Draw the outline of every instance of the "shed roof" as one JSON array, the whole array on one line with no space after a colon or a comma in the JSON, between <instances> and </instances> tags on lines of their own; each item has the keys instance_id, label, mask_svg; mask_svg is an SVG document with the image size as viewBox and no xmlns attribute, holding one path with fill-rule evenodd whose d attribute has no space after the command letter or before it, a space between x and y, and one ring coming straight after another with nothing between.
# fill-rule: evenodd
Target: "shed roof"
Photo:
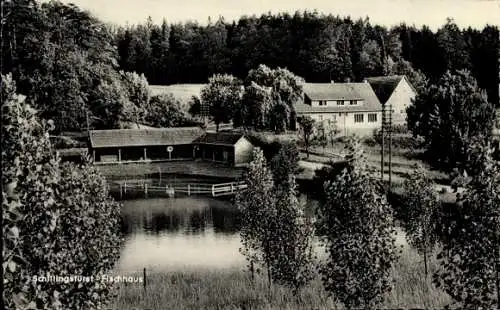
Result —
<instances>
[{"instance_id":1,"label":"shed roof","mask_svg":"<svg viewBox=\"0 0 500 310\"><path fill-rule=\"evenodd\" d=\"M220 145L235 145L240 139L244 137L245 136L241 133L221 132L216 133L208 132L202 136L194 140L193 143L207 144Z\"/></svg>"},{"instance_id":2,"label":"shed roof","mask_svg":"<svg viewBox=\"0 0 500 310\"><path fill-rule=\"evenodd\" d=\"M187 144L191 143L197 138L203 135L204 131L199 127L180 127L176 128L165 128L143 129L123 129L101 130L92 130L89 134L91 147L95 148L118 147L151 146L176 145Z\"/></svg>"},{"instance_id":3,"label":"shed roof","mask_svg":"<svg viewBox=\"0 0 500 310\"><path fill-rule=\"evenodd\" d=\"M349 98L345 98L345 100L364 100L363 104L357 105L339 105L313 106L300 102L299 102L294 105L296 113L300 114L311 113L329 113L352 112L374 112L382 110L382 106L369 83L340 83L338 84L324 83L324 85L343 85L341 89L348 89L355 95ZM319 85L317 82L313 85Z\"/></svg>"},{"instance_id":4,"label":"shed roof","mask_svg":"<svg viewBox=\"0 0 500 310\"><path fill-rule=\"evenodd\" d=\"M371 85L379 100L383 104L387 102L394 91L404 77L405 76L399 75L394 75L392 76L386 76L372 77L366 78L367 82Z\"/></svg>"}]
</instances>

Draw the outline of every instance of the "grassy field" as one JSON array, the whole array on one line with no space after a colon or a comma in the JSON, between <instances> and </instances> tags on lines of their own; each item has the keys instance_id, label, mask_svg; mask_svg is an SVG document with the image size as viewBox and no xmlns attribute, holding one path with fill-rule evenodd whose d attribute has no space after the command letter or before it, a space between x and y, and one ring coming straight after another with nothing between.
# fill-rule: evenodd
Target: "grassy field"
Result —
<instances>
[{"instance_id":1,"label":"grassy field","mask_svg":"<svg viewBox=\"0 0 500 310\"><path fill-rule=\"evenodd\" d=\"M152 95L156 95L168 93L172 94L175 98L181 102L185 109L189 109L189 103L193 95L199 97L201 93L201 89L207 84L173 84L171 85L150 85L150 90Z\"/></svg>"},{"instance_id":2,"label":"grassy field","mask_svg":"<svg viewBox=\"0 0 500 310\"><path fill-rule=\"evenodd\" d=\"M241 268L213 271L208 270L186 271L180 271L149 275L147 279L147 290L143 288L142 284L120 284L117 297L111 308L124 310L141 309L312 309L343 309L340 304L335 304L324 290L319 277L297 295L285 287L273 284L269 290L267 282L264 277L257 277L253 282L248 272ZM430 280L425 279L421 257L411 249L404 247L400 259L393 268L392 273L394 280L393 290L389 293L380 308L384 309L397 308L435 308L442 308L451 303L451 299L442 291L434 287ZM431 259L430 266L431 272L438 268L435 259Z\"/></svg>"},{"instance_id":3,"label":"grassy field","mask_svg":"<svg viewBox=\"0 0 500 310\"><path fill-rule=\"evenodd\" d=\"M392 173L396 180L406 178L415 168L417 164L423 166L429 175L437 184L449 184L449 176L445 173L433 169L427 164L418 158L415 150L403 149L398 149L393 152L391 163L392 161ZM345 153L344 147L342 143L339 143L333 146L330 145L323 150L321 147L315 147L311 149L315 153L309 155L308 161L317 162L326 162L330 159L329 156L322 156L324 152L327 154L331 153L339 155ZM380 170L381 156L381 148L378 146L370 146L363 144L363 150L369 165L376 169ZM384 170L388 174L388 152L386 152L385 157L386 166ZM302 153L302 159L305 159L305 153Z\"/></svg>"}]
</instances>

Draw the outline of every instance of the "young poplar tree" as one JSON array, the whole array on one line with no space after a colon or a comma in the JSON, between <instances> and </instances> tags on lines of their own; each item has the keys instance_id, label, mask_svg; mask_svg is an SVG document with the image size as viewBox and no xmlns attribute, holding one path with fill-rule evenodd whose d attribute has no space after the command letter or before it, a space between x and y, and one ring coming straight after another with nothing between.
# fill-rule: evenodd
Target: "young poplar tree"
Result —
<instances>
[{"instance_id":1,"label":"young poplar tree","mask_svg":"<svg viewBox=\"0 0 500 310\"><path fill-rule=\"evenodd\" d=\"M341 173L325 183L326 201L320 205L317 211L318 223L317 227L327 253L327 259L320 269L324 287L335 300L341 302L348 308L372 308L383 300L384 294L390 291L392 287L390 274L392 266L397 257L394 235L395 233L391 208L388 204L380 184L373 178L367 168L359 142L352 138L347 145L348 150L347 165Z\"/></svg>"},{"instance_id":2,"label":"young poplar tree","mask_svg":"<svg viewBox=\"0 0 500 310\"><path fill-rule=\"evenodd\" d=\"M276 199L275 203L276 213L275 222L273 226L274 230L269 232L273 235L272 241L271 254L272 258L271 275L273 281L292 287L296 292L310 281L314 275L314 256L313 247L314 225L313 220L305 214L304 206L298 202L295 178L295 174L298 169L297 163L298 157L298 151L295 145L291 144L283 146L278 154L273 158L272 162L274 181L274 191Z\"/></svg>"},{"instance_id":3,"label":"young poplar tree","mask_svg":"<svg viewBox=\"0 0 500 310\"><path fill-rule=\"evenodd\" d=\"M415 170L404 183L405 201L405 206L407 213L406 219L403 224L409 243L423 256L425 275L427 279L428 273L428 255L432 254L438 240L436 232L437 218L437 212L439 205L439 197L433 186L433 182L426 174L424 169L420 166Z\"/></svg>"},{"instance_id":4,"label":"young poplar tree","mask_svg":"<svg viewBox=\"0 0 500 310\"><path fill-rule=\"evenodd\" d=\"M275 218L275 214L273 189L274 185L271 172L266 165L266 160L261 150L257 147L253 153L253 159L250 164L245 176L245 181L248 188L244 191L240 192L236 195L236 205L241 213L242 226L240 232L241 241L243 246L239 250L246 258L249 263L249 268L252 273L254 266L263 266L267 269L269 284L271 279L271 248ZM256 269L257 273L260 270Z\"/></svg>"},{"instance_id":5,"label":"young poplar tree","mask_svg":"<svg viewBox=\"0 0 500 310\"><path fill-rule=\"evenodd\" d=\"M434 275L434 281L437 286L443 288L452 298L461 303L461 307L465 309L500 309L500 163L492 159L493 150L488 146L478 144L473 147L479 158L474 161L478 166L476 171L464 186L464 192L458 195L457 201L460 208L460 219L447 225L450 236L444 244L442 251L437 255L443 269Z\"/></svg>"}]
</instances>

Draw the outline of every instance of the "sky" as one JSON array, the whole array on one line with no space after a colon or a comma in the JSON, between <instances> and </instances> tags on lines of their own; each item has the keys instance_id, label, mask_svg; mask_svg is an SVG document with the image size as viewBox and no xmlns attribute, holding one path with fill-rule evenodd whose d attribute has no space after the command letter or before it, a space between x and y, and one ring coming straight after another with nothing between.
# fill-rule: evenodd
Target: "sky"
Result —
<instances>
[{"instance_id":1,"label":"sky","mask_svg":"<svg viewBox=\"0 0 500 310\"><path fill-rule=\"evenodd\" d=\"M174 22L197 21L202 24L207 23L209 15L214 22L221 15L227 21L237 20L242 15L258 15L269 12L273 13L302 11L306 10L311 11L316 10L321 13L344 16L348 15L355 19L368 16L371 22L389 27L403 22L420 27L424 24L435 30L446 22L446 17L452 17L461 28L469 27L482 28L487 24L500 26L500 0L75 0L67 1L63 0L64 3L73 3L83 9L88 10L103 21L121 25L143 23L150 15L155 23L160 23L164 18L170 23Z\"/></svg>"}]
</instances>

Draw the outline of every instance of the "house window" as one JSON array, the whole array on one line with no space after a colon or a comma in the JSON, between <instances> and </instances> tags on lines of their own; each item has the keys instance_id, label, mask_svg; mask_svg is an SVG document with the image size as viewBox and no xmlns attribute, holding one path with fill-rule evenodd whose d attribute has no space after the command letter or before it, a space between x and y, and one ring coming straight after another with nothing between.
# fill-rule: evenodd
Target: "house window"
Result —
<instances>
[{"instance_id":1,"label":"house window","mask_svg":"<svg viewBox=\"0 0 500 310\"><path fill-rule=\"evenodd\" d=\"M318 118L319 121L323 121L323 116L321 115L319 115Z\"/></svg>"},{"instance_id":2,"label":"house window","mask_svg":"<svg viewBox=\"0 0 500 310\"><path fill-rule=\"evenodd\" d=\"M357 123L363 123L364 121L364 115L362 114L354 114L354 122Z\"/></svg>"},{"instance_id":3,"label":"house window","mask_svg":"<svg viewBox=\"0 0 500 310\"><path fill-rule=\"evenodd\" d=\"M324 106L322 105L326 106L327 105L327 101L325 100L319 100L319 106Z\"/></svg>"},{"instance_id":4,"label":"house window","mask_svg":"<svg viewBox=\"0 0 500 310\"><path fill-rule=\"evenodd\" d=\"M375 113L372 113L368 114L368 122L377 122L377 114Z\"/></svg>"},{"instance_id":5,"label":"house window","mask_svg":"<svg viewBox=\"0 0 500 310\"><path fill-rule=\"evenodd\" d=\"M344 101L342 100L337 100L337 105L344 105Z\"/></svg>"},{"instance_id":6,"label":"house window","mask_svg":"<svg viewBox=\"0 0 500 310\"><path fill-rule=\"evenodd\" d=\"M350 100L350 105L356 105L357 103L357 101L355 100Z\"/></svg>"}]
</instances>

